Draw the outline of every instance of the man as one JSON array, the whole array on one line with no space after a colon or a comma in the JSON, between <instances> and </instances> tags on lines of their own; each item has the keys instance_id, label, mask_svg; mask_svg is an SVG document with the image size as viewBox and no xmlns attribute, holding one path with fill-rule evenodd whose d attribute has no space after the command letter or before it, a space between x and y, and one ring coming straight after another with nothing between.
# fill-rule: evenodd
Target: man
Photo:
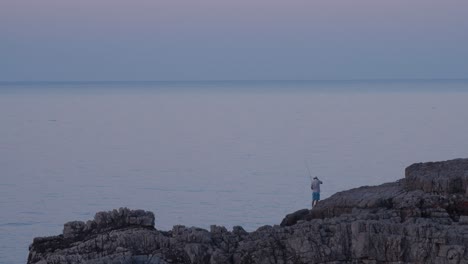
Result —
<instances>
[{"instance_id":1,"label":"man","mask_svg":"<svg viewBox=\"0 0 468 264\"><path fill-rule=\"evenodd\" d=\"M322 184L322 180L321 182L317 177L314 177L312 183L311 182L312 196L312 208L317 204L320 199L320 184Z\"/></svg>"}]
</instances>

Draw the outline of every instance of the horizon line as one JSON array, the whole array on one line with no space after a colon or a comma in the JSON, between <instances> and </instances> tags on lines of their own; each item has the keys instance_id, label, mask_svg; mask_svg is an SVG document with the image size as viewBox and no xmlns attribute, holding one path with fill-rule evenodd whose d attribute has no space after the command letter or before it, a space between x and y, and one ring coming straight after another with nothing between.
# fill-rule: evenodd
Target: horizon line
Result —
<instances>
[{"instance_id":1,"label":"horizon line","mask_svg":"<svg viewBox=\"0 0 468 264\"><path fill-rule=\"evenodd\" d=\"M233 80L228 79L218 80L213 79L211 80L34 80L22 81L18 80L12 81L0 81L0 85L9 84L38 84L42 83L53 84L76 83L146 83L185 83L196 82L203 83L230 82L293 82L291 81L300 82L367 82L390 81L400 82L403 81L468 81L468 78L392 78L374 78L372 79L255 79L251 80L245 79L246 80L237 79Z\"/></svg>"}]
</instances>

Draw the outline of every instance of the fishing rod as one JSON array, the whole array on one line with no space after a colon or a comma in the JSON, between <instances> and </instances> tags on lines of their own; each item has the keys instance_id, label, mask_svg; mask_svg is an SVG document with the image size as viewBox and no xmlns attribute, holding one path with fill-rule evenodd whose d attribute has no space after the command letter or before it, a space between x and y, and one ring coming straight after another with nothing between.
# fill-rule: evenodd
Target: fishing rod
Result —
<instances>
[{"instance_id":1,"label":"fishing rod","mask_svg":"<svg viewBox=\"0 0 468 264\"><path fill-rule=\"evenodd\" d=\"M311 182L312 182L312 177L308 163L305 159L304 161L307 168L308 172Z\"/></svg>"}]
</instances>

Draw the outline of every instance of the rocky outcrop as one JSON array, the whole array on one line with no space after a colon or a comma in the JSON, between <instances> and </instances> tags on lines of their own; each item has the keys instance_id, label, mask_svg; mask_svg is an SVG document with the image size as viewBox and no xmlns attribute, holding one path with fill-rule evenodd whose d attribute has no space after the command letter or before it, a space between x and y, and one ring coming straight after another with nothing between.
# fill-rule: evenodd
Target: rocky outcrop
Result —
<instances>
[{"instance_id":1,"label":"rocky outcrop","mask_svg":"<svg viewBox=\"0 0 468 264\"><path fill-rule=\"evenodd\" d=\"M169 231L161 231L154 228L154 215L150 212L123 209L98 213L93 221L65 223L63 234L55 237L36 238L30 247L29 264L95 263L146 263L150 264L181 263L285 263L468 263L468 198L465 190L468 185L468 159L459 159L442 162L413 164L406 169L405 179L377 186L366 186L338 193L322 201L311 211L304 209L288 215L279 226L264 226L253 232L247 232L241 227L234 227L231 232L220 226L212 226L209 231L195 227L175 226Z\"/></svg>"},{"instance_id":2,"label":"rocky outcrop","mask_svg":"<svg viewBox=\"0 0 468 264\"><path fill-rule=\"evenodd\" d=\"M468 177L468 159L457 159L453 160L440 162L430 162L413 164L405 169L406 186L408 190L422 190L426 192L434 192L440 194L463 194L467 197Z\"/></svg>"}]
</instances>

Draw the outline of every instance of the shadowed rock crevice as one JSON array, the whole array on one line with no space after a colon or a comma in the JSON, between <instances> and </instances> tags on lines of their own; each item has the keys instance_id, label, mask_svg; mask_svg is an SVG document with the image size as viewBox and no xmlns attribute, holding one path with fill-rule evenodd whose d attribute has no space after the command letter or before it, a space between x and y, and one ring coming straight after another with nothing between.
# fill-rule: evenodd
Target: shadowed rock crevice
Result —
<instances>
[{"instance_id":1,"label":"shadowed rock crevice","mask_svg":"<svg viewBox=\"0 0 468 264\"><path fill-rule=\"evenodd\" d=\"M45 238L35 238L30 248L28 264L43 264L88 263L92 264L119 263L163 264L168 263L228 263L237 264L260 263L281 263L285 264L312 263L468 263L468 198L466 190L468 186L468 159L458 159L449 161L412 164L406 170L405 179L376 186L365 186L338 193L320 202L312 211L303 209L286 216L279 226L263 226L253 232L247 232L241 227L234 227L232 232L221 226L211 226L210 231L194 227L175 226L169 231L161 231L154 228L154 215L150 212L139 210L134 211L124 208L107 212L98 212L94 219L85 223L78 221L65 223L63 235Z\"/></svg>"}]
</instances>

